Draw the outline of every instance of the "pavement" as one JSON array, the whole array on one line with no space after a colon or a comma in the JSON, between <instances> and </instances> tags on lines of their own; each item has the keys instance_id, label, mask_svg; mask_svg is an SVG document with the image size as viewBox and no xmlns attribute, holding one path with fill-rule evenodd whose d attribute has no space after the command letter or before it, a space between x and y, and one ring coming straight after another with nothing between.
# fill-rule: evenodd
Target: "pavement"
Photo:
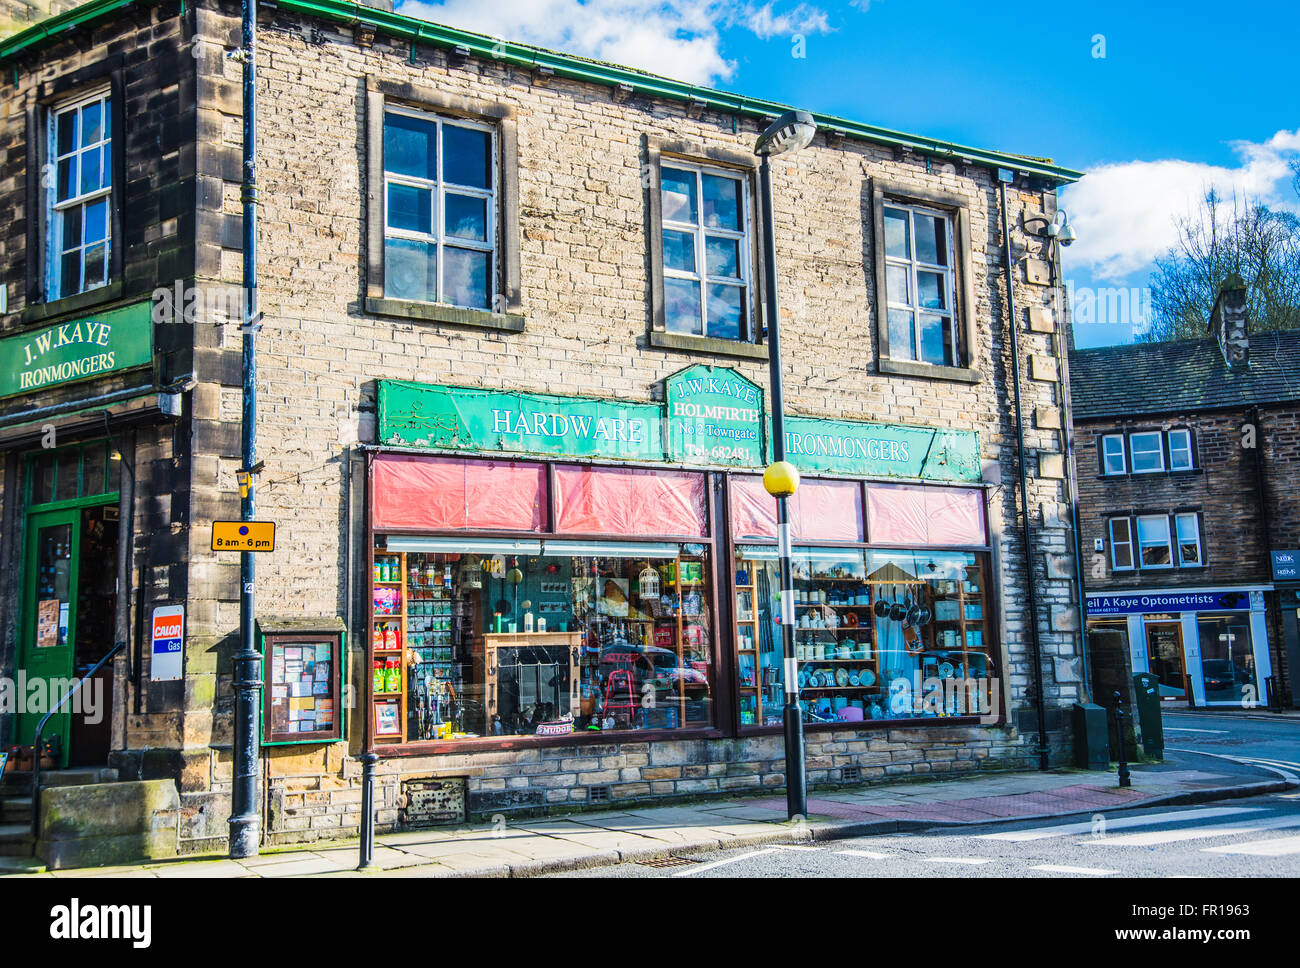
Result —
<instances>
[{"instance_id":1,"label":"pavement","mask_svg":"<svg viewBox=\"0 0 1300 968\"><path fill-rule=\"evenodd\" d=\"M911 781L811 792L806 820L787 821L784 795L711 800L693 803L600 811L377 835L373 867L359 872L357 841L332 841L311 847L271 848L250 859L193 858L120 867L50 871L31 869L9 875L19 877L274 877L295 876L527 877L753 846L816 841L986 824L999 821L1047 819L1169 805L1196 804L1284 791L1300 785L1292 774L1273 767L1187 752L1171 754L1163 763L1132 766L1132 787L1119 788L1115 772L1060 769L1044 772L993 772L919 782Z\"/></svg>"}]
</instances>

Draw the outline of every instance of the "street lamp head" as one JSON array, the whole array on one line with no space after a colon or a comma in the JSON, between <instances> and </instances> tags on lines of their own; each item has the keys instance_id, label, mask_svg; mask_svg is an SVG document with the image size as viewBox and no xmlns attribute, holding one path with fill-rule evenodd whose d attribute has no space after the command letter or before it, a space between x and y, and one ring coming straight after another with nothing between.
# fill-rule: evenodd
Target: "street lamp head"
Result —
<instances>
[{"instance_id":1,"label":"street lamp head","mask_svg":"<svg viewBox=\"0 0 1300 968\"><path fill-rule=\"evenodd\" d=\"M764 487L771 496L778 498L788 498L796 492L800 482L800 475L794 465L786 461L778 461L769 465L764 471L763 480Z\"/></svg>"},{"instance_id":2,"label":"street lamp head","mask_svg":"<svg viewBox=\"0 0 1300 968\"><path fill-rule=\"evenodd\" d=\"M787 112L775 120L759 137L754 149L756 155L762 157L792 153L807 147L815 137L817 126L810 113L795 110Z\"/></svg>"}]
</instances>

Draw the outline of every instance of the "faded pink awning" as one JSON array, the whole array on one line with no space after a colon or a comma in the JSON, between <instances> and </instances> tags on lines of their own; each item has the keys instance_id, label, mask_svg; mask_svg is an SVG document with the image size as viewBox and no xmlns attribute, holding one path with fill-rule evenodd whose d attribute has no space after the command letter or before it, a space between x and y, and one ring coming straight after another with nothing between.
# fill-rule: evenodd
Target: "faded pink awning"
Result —
<instances>
[{"instance_id":1,"label":"faded pink awning","mask_svg":"<svg viewBox=\"0 0 1300 968\"><path fill-rule=\"evenodd\" d=\"M372 509L374 529L453 530L468 529L540 531L545 527L547 498L545 465L529 463L404 455L380 455L373 460Z\"/></svg>"},{"instance_id":2,"label":"faded pink awning","mask_svg":"<svg viewBox=\"0 0 1300 968\"><path fill-rule=\"evenodd\" d=\"M863 520L859 485L856 481L804 480L789 503L792 539L798 541L863 541ZM744 539L760 538L776 539L776 501L766 491L759 476L736 476L731 478L731 506L734 537Z\"/></svg>"},{"instance_id":3,"label":"faded pink awning","mask_svg":"<svg viewBox=\"0 0 1300 968\"><path fill-rule=\"evenodd\" d=\"M702 537L707 535L704 474L668 470L597 467L582 465L555 465L556 532L628 536L669 536Z\"/></svg>"},{"instance_id":4,"label":"faded pink awning","mask_svg":"<svg viewBox=\"0 0 1300 968\"><path fill-rule=\"evenodd\" d=\"M919 485L867 484L867 514L869 541L874 544L943 546L986 545L985 511L982 491L977 489L923 486Z\"/></svg>"}]
</instances>

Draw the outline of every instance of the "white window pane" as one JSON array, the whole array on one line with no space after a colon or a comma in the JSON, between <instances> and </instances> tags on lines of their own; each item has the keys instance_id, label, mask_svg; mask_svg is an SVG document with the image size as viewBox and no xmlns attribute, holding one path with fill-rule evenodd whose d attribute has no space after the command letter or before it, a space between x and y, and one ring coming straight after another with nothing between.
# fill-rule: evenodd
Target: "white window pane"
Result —
<instances>
[{"instance_id":1,"label":"white window pane","mask_svg":"<svg viewBox=\"0 0 1300 968\"><path fill-rule=\"evenodd\" d=\"M56 196L58 201L64 201L74 197L76 193L77 167L77 157L73 156L59 162L57 167L56 186Z\"/></svg>"},{"instance_id":2,"label":"white window pane","mask_svg":"<svg viewBox=\"0 0 1300 968\"><path fill-rule=\"evenodd\" d=\"M467 128L452 124L443 124L443 177L446 182L485 189L491 188L491 138L488 132L477 129Z\"/></svg>"},{"instance_id":3,"label":"white window pane","mask_svg":"<svg viewBox=\"0 0 1300 968\"><path fill-rule=\"evenodd\" d=\"M431 302L436 299L436 247L433 243L391 238L385 240L385 295L392 298Z\"/></svg>"},{"instance_id":4,"label":"white window pane","mask_svg":"<svg viewBox=\"0 0 1300 968\"><path fill-rule=\"evenodd\" d=\"M101 188L111 186L111 149L110 145L106 144L97 150L101 153L101 163L100 167L101 175Z\"/></svg>"},{"instance_id":5,"label":"white window pane","mask_svg":"<svg viewBox=\"0 0 1300 968\"><path fill-rule=\"evenodd\" d=\"M104 241L107 237L107 200L100 200L85 207L84 242L88 244Z\"/></svg>"},{"instance_id":6,"label":"white window pane","mask_svg":"<svg viewBox=\"0 0 1300 968\"><path fill-rule=\"evenodd\" d=\"M1176 518L1177 539L1179 543L1180 561L1184 564L1200 564L1201 560L1199 544L1198 522L1195 514L1178 514Z\"/></svg>"},{"instance_id":7,"label":"white window pane","mask_svg":"<svg viewBox=\"0 0 1300 968\"><path fill-rule=\"evenodd\" d=\"M948 309L944 282L945 276L941 273L918 271L917 276L917 284L919 300L919 305L924 308L939 309Z\"/></svg>"},{"instance_id":8,"label":"white window pane","mask_svg":"<svg viewBox=\"0 0 1300 968\"><path fill-rule=\"evenodd\" d=\"M402 230L429 234L432 230L432 192L428 189L393 183L388 184L386 216L388 227Z\"/></svg>"},{"instance_id":9,"label":"white window pane","mask_svg":"<svg viewBox=\"0 0 1300 968\"><path fill-rule=\"evenodd\" d=\"M909 235L908 213L904 210L886 208L884 215L885 247L888 256L907 259L911 258Z\"/></svg>"},{"instance_id":10,"label":"white window pane","mask_svg":"<svg viewBox=\"0 0 1300 968\"><path fill-rule=\"evenodd\" d=\"M1161 444L1161 435L1157 432L1132 434L1129 438L1133 472L1146 472L1163 470L1163 458Z\"/></svg>"},{"instance_id":11,"label":"white window pane","mask_svg":"<svg viewBox=\"0 0 1300 968\"><path fill-rule=\"evenodd\" d=\"M1137 527L1139 542L1143 544L1154 542L1169 542L1169 525L1167 517L1162 516L1145 516L1137 518Z\"/></svg>"},{"instance_id":12,"label":"white window pane","mask_svg":"<svg viewBox=\"0 0 1300 968\"><path fill-rule=\"evenodd\" d=\"M77 205L64 211L62 217L62 226L60 250L65 251L78 247L82 244L82 228L83 206Z\"/></svg>"},{"instance_id":13,"label":"white window pane","mask_svg":"<svg viewBox=\"0 0 1300 968\"><path fill-rule=\"evenodd\" d=\"M740 339L742 330L743 296L743 289L739 286L720 284L709 284L708 289L708 320L707 335L714 338L725 339Z\"/></svg>"},{"instance_id":14,"label":"white window pane","mask_svg":"<svg viewBox=\"0 0 1300 968\"><path fill-rule=\"evenodd\" d=\"M667 331L700 335L703 331L700 313L700 283L680 279L664 278L665 296L665 327Z\"/></svg>"},{"instance_id":15,"label":"white window pane","mask_svg":"<svg viewBox=\"0 0 1300 968\"><path fill-rule=\"evenodd\" d=\"M437 167L436 123L399 114L389 114L385 116L384 135L384 169L389 172L430 180L436 179Z\"/></svg>"},{"instance_id":16,"label":"white window pane","mask_svg":"<svg viewBox=\"0 0 1300 968\"><path fill-rule=\"evenodd\" d=\"M920 313L919 318L921 345L921 360L938 365L952 365L951 340L951 321L949 317L925 313Z\"/></svg>"},{"instance_id":17,"label":"white window pane","mask_svg":"<svg viewBox=\"0 0 1300 968\"><path fill-rule=\"evenodd\" d=\"M89 247L85 251L85 289L92 289L105 284L107 275L107 254L108 248L106 244L101 244Z\"/></svg>"},{"instance_id":18,"label":"white window pane","mask_svg":"<svg viewBox=\"0 0 1300 968\"><path fill-rule=\"evenodd\" d=\"M713 237L706 236L706 266L709 275L740 278L741 274L739 240Z\"/></svg>"},{"instance_id":19,"label":"white window pane","mask_svg":"<svg viewBox=\"0 0 1300 968\"><path fill-rule=\"evenodd\" d=\"M474 308L487 309L491 307L490 276L491 257L489 253L462 249L448 246L444 248L444 296L442 301L453 305Z\"/></svg>"},{"instance_id":20,"label":"white window pane","mask_svg":"<svg viewBox=\"0 0 1300 968\"><path fill-rule=\"evenodd\" d=\"M665 268L694 273L696 269L695 260L695 236L690 233L671 230L664 230L663 235L663 255Z\"/></svg>"},{"instance_id":21,"label":"white window pane","mask_svg":"<svg viewBox=\"0 0 1300 968\"><path fill-rule=\"evenodd\" d=\"M915 218L916 244L916 256L919 261L946 266L948 261L947 223L945 219L922 213L916 213Z\"/></svg>"},{"instance_id":22,"label":"white window pane","mask_svg":"<svg viewBox=\"0 0 1300 968\"><path fill-rule=\"evenodd\" d=\"M102 186L101 175L101 151L98 149L84 152L80 155L80 170L79 193L83 195L99 190Z\"/></svg>"},{"instance_id":23,"label":"white window pane","mask_svg":"<svg viewBox=\"0 0 1300 968\"><path fill-rule=\"evenodd\" d=\"M1190 433L1186 431L1171 431L1168 438L1169 442L1171 469L1180 470L1191 469L1192 463Z\"/></svg>"},{"instance_id":24,"label":"white window pane","mask_svg":"<svg viewBox=\"0 0 1300 968\"><path fill-rule=\"evenodd\" d=\"M741 218L741 182L737 179L707 174L703 174L704 224L709 227L728 229L734 231L740 231L742 227Z\"/></svg>"},{"instance_id":25,"label":"white window pane","mask_svg":"<svg viewBox=\"0 0 1300 968\"><path fill-rule=\"evenodd\" d=\"M666 220L691 223L697 223L696 177L694 172L662 167L661 172L661 200L662 218Z\"/></svg>"},{"instance_id":26,"label":"white window pane","mask_svg":"<svg viewBox=\"0 0 1300 968\"><path fill-rule=\"evenodd\" d=\"M101 140L101 102L95 102L85 106L82 110L81 123L81 132L80 145L84 147L96 143Z\"/></svg>"},{"instance_id":27,"label":"white window pane","mask_svg":"<svg viewBox=\"0 0 1300 968\"><path fill-rule=\"evenodd\" d=\"M1118 436L1109 436L1102 439L1104 466L1104 474L1124 474L1125 468L1123 446L1123 438Z\"/></svg>"},{"instance_id":28,"label":"white window pane","mask_svg":"<svg viewBox=\"0 0 1300 968\"><path fill-rule=\"evenodd\" d=\"M487 199L476 196L468 196L447 192L444 196L444 232L449 236L480 241L487 241Z\"/></svg>"},{"instance_id":29,"label":"white window pane","mask_svg":"<svg viewBox=\"0 0 1300 968\"><path fill-rule=\"evenodd\" d=\"M914 360L917 358L913 314L909 311L890 308L888 312L889 338L889 356L896 359Z\"/></svg>"},{"instance_id":30,"label":"white window pane","mask_svg":"<svg viewBox=\"0 0 1300 968\"><path fill-rule=\"evenodd\" d=\"M81 270L81 249L75 249L64 254L61 259L60 270L61 274L60 278L59 295L64 296L75 294L82 291Z\"/></svg>"},{"instance_id":31,"label":"white window pane","mask_svg":"<svg viewBox=\"0 0 1300 968\"><path fill-rule=\"evenodd\" d=\"M909 280L910 274L907 268L902 266L888 265L886 271L887 300L892 302L912 305Z\"/></svg>"},{"instance_id":32,"label":"white window pane","mask_svg":"<svg viewBox=\"0 0 1300 968\"><path fill-rule=\"evenodd\" d=\"M74 109L58 114L56 121L56 153L61 156L67 154L73 150L77 143L76 135L78 114Z\"/></svg>"}]
</instances>

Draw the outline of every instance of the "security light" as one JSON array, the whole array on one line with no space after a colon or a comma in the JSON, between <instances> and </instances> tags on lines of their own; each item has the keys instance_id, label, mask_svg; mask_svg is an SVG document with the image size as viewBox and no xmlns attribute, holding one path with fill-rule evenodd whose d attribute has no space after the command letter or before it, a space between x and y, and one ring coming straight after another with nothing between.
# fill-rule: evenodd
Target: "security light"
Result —
<instances>
[{"instance_id":1,"label":"security light","mask_svg":"<svg viewBox=\"0 0 1300 968\"><path fill-rule=\"evenodd\" d=\"M801 150L811 143L816 133L816 125L811 115L802 111L789 111L778 118L760 135L754 149L756 156L774 156Z\"/></svg>"}]
</instances>

